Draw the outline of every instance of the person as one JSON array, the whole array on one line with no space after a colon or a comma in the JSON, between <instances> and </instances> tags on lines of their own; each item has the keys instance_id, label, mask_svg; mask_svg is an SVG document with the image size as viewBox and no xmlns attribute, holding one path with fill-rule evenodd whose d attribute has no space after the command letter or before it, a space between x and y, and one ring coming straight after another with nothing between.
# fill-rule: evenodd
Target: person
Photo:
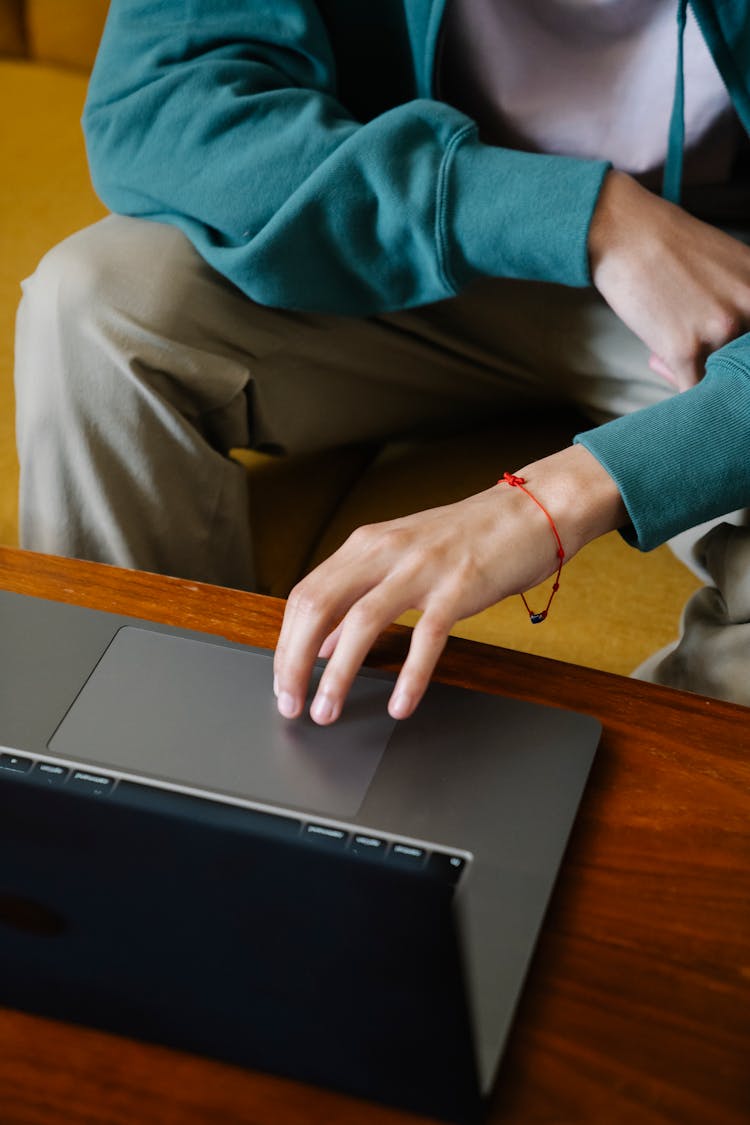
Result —
<instances>
[{"instance_id":1,"label":"person","mask_svg":"<svg viewBox=\"0 0 750 1125\"><path fill-rule=\"evenodd\" d=\"M550 515L568 559L594 537L617 527L641 550L748 505L750 392L750 195L750 4L743 0L568 0L382 0L378 4L315 0L163 1L113 0L87 99L83 122L95 187L115 214L50 251L26 286L18 320L17 375L21 542L32 547L242 586L253 584L243 471L225 455L238 444L295 452L475 420L511 405L574 400L596 423L569 447L515 471ZM354 675L376 635L406 607L423 610L389 704L391 715L403 719L416 708L453 622L553 574L560 558L547 518L518 488L495 484L459 503L360 531L291 593L274 664L280 713L299 716L316 655L329 658L310 711L317 723L336 721ZM720 642L731 685L745 680L748 636L724 627ZM746 529L737 527L735 572L749 569Z\"/></svg>"}]
</instances>

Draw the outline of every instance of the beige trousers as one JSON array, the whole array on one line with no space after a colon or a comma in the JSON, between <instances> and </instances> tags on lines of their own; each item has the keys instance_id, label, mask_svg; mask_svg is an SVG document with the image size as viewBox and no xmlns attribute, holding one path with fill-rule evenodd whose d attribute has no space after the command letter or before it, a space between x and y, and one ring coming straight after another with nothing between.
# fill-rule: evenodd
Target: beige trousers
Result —
<instances>
[{"instance_id":1,"label":"beige trousers","mask_svg":"<svg viewBox=\"0 0 750 1125\"><path fill-rule=\"evenodd\" d=\"M636 678L696 692L750 706L750 526L722 522L699 539L692 551L694 562L707 574L708 584L689 600L683 613L679 640L653 656L634 672Z\"/></svg>"},{"instance_id":2,"label":"beige trousers","mask_svg":"<svg viewBox=\"0 0 750 1125\"><path fill-rule=\"evenodd\" d=\"M226 456L230 448L248 447L300 454L337 445L457 429L533 403L573 402L595 422L657 402L670 391L649 369L647 351L593 291L511 281L484 282L458 298L410 311L362 319L270 309L256 305L204 263L178 229L113 215L51 249L25 286L17 324L16 365L17 441L21 467L20 532L23 547L251 589L253 572L245 471Z\"/></svg>"}]
</instances>

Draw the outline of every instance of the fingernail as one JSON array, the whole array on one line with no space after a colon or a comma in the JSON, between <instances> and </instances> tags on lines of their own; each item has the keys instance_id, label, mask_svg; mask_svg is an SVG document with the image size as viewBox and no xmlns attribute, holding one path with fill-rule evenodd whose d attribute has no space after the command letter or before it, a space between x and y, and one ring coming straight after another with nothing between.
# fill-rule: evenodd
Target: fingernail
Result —
<instances>
[{"instance_id":1,"label":"fingernail","mask_svg":"<svg viewBox=\"0 0 750 1125\"><path fill-rule=\"evenodd\" d=\"M282 692L278 697L277 704L279 712L286 718L291 718L295 717L297 709L296 701L290 693L286 692Z\"/></svg>"},{"instance_id":2,"label":"fingernail","mask_svg":"<svg viewBox=\"0 0 750 1125\"><path fill-rule=\"evenodd\" d=\"M279 686L278 677L274 674L273 685L273 691L274 695L278 698L279 694Z\"/></svg>"},{"instance_id":3,"label":"fingernail","mask_svg":"<svg viewBox=\"0 0 750 1125\"><path fill-rule=\"evenodd\" d=\"M389 703L388 710L390 715L395 718L403 718L407 716L410 710L411 702L411 698L407 692L403 689L399 688L395 692Z\"/></svg>"},{"instance_id":4,"label":"fingernail","mask_svg":"<svg viewBox=\"0 0 750 1125\"><path fill-rule=\"evenodd\" d=\"M311 715L314 720L319 723L326 723L332 719L334 712L333 702L329 696L324 694L316 696L311 707Z\"/></svg>"}]
</instances>

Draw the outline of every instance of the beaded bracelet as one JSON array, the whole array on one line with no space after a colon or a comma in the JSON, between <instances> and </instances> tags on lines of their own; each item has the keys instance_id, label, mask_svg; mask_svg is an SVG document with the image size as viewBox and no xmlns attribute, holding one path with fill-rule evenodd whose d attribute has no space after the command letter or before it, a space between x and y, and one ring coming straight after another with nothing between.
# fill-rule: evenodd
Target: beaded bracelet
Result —
<instances>
[{"instance_id":1,"label":"beaded bracelet","mask_svg":"<svg viewBox=\"0 0 750 1125\"><path fill-rule=\"evenodd\" d=\"M554 583L551 590L546 607L542 610L537 612L532 611L523 593L520 594L529 617L531 624L542 623L547 617L552 601L559 587L559 582L565 555L561 540L553 519L547 510L541 503L525 486L526 482L524 478L505 472L503 477L496 483L500 484L505 483L512 487L518 487L538 506L547 518L555 538L557 546L558 565Z\"/></svg>"}]
</instances>

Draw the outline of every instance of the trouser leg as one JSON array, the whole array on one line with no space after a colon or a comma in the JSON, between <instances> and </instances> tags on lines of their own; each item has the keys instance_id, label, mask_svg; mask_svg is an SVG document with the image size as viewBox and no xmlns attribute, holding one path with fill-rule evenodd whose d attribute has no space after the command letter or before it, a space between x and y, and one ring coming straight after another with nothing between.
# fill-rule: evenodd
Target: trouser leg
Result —
<instances>
[{"instance_id":1,"label":"trouser leg","mask_svg":"<svg viewBox=\"0 0 750 1125\"><path fill-rule=\"evenodd\" d=\"M692 596L684 610L679 640L653 656L633 674L640 679L750 705L750 527L722 523L703 536L694 548L695 562L709 577L709 584Z\"/></svg>"},{"instance_id":2,"label":"trouser leg","mask_svg":"<svg viewBox=\"0 0 750 1125\"><path fill-rule=\"evenodd\" d=\"M147 224L108 220L76 235L50 252L26 285L18 318L16 358L17 441L20 461L20 536L23 547L244 586L252 582L252 561L247 520L236 517L247 505L245 472L224 455L230 447L247 443L246 370L217 335L206 331L207 308L233 300L230 288L219 302L213 274L198 270L181 234L161 227L155 248Z\"/></svg>"}]
</instances>

